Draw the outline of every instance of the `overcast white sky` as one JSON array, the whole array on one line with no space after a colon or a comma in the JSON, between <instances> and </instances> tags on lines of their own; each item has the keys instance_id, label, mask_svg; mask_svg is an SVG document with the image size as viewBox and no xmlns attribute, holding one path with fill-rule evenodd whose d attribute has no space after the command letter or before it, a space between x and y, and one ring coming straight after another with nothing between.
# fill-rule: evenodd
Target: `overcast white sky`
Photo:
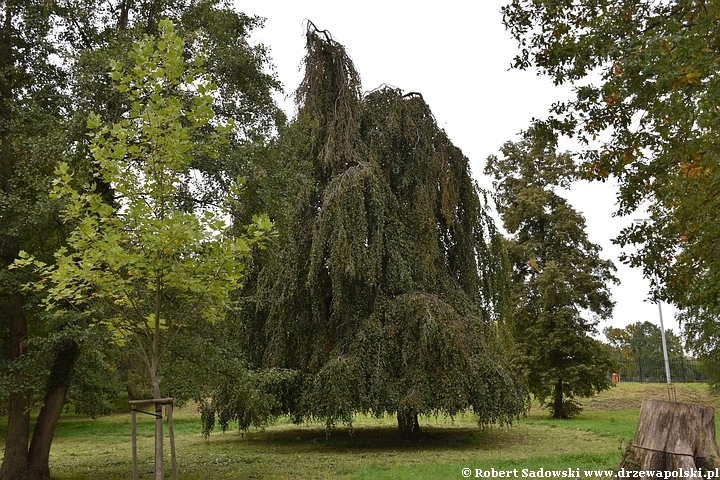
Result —
<instances>
[{"instance_id":1,"label":"overcast white sky","mask_svg":"<svg viewBox=\"0 0 720 480\"><path fill-rule=\"evenodd\" d=\"M254 33L253 39L270 47L273 63L287 94L292 93L302 79L300 64L304 54L304 21L309 18L319 29L327 29L347 50L360 74L364 90L371 90L383 84L421 93L431 109L438 123L470 160L473 176L483 187L490 187L490 182L482 173L487 156L496 153L505 141L515 140L518 133L529 125L531 118L545 116L551 103L569 95L569 90L553 87L549 80L534 73L509 70L517 46L502 25L500 9L507 2L500 0L426 2L366 0L362 2L341 2L325 0L235 0L238 8L248 14L256 14L266 18L265 28ZM639 321L659 322L657 305L645 301L649 285L638 270L627 267L619 262L620 249L609 240L641 214L623 218L613 218L615 192L614 185L582 182L566 195L574 207L586 216L590 240L603 246L603 257L615 261L622 284L612 289L616 305L613 320L599 324L599 330L609 325L621 327ZM665 327L678 332L673 310L667 305L663 305ZM282 104L289 115L293 114L293 103L287 100Z\"/></svg>"}]
</instances>

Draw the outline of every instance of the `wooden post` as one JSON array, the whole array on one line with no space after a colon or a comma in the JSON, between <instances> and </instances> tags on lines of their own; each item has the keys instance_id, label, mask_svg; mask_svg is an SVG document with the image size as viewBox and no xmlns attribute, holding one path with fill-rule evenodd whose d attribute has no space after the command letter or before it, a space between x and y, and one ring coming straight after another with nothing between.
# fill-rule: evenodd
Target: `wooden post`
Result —
<instances>
[{"instance_id":1,"label":"wooden post","mask_svg":"<svg viewBox=\"0 0 720 480\"><path fill-rule=\"evenodd\" d=\"M174 433L173 417L172 415L174 406L172 402L166 405L166 415L168 419L168 425L170 442L171 454L172 474L174 480L178 480L178 474L176 458L175 450Z\"/></svg>"},{"instance_id":2,"label":"wooden post","mask_svg":"<svg viewBox=\"0 0 720 480\"><path fill-rule=\"evenodd\" d=\"M132 446L132 454L133 476L133 480L138 480L137 454L136 433L136 415L135 406L131 404L131 414Z\"/></svg>"},{"instance_id":3,"label":"wooden post","mask_svg":"<svg viewBox=\"0 0 720 480\"><path fill-rule=\"evenodd\" d=\"M644 400L640 412L640 416L633 441L624 453L616 478L629 476L627 472L654 471L664 471L679 472L683 478L699 478L699 469L705 470L716 467L712 464L720 458L716 440L714 412L713 407L681 403L650 400Z\"/></svg>"}]
</instances>

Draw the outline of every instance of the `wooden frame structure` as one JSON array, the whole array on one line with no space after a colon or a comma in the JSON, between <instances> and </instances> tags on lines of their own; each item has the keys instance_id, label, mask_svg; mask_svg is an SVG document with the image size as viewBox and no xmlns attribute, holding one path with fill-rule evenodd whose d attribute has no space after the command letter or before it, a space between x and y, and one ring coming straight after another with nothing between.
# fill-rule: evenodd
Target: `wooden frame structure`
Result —
<instances>
[{"instance_id":1,"label":"wooden frame structure","mask_svg":"<svg viewBox=\"0 0 720 480\"><path fill-rule=\"evenodd\" d=\"M178 480L178 473L175 449L173 419L172 415L174 402L174 398L162 398L158 399L130 400L131 412L132 448L133 480L138 480L137 453L136 426L136 414L140 413L152 416L158 419L163 419L162 407L164 404L166 411L166 416L168 420L168 425L171 455L172 476L173 480ZM152 404L155 406L154 412L148 412L138 409L138 406Z\"/></svg>"}]
</instances>

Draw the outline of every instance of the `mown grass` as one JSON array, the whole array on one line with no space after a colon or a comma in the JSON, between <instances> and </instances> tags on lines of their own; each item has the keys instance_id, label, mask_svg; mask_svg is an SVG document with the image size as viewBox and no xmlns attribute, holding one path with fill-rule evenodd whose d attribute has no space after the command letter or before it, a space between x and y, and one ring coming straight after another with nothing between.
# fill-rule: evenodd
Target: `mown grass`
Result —
<instances>
[{"instance_id":1,"label":"mown grass","mask_svg":"<svg viewBox=\"0 0 720 480\"><path fill-rule=\"evenodd\" d=\"M199 415L191 405L177 410L174 415L178 462L182 479L376 479L380 478L407 479L463 478L462 469L505 470L557 470L577 469L598 470L615 469L619 465L621 449L633 437L642 398L667 399L667 388L662 384L628 384L620 385L585 402L585 411L576 418L564 421L550 420L546 411L536 406L512 427L478 429L472 415L462 415L452 420L445 418L420 419L426 436L414 443L400 442L394 438L396 425L393 418L376 419L363 417L356 418L352 432L344 426L328 433L318 424L296 425L283 421L262 431L214 433L206 440L200 434ZM111 478L131 478L130 414L126 411L95 420L69 414L63 416L57 430L51 456L51 468L57 480ZM138 449L141 478L152 478L153 419L140 416L138 432ZM676 385L677 400L719 406L720 400L710 395L705 385Z\"/></svg>"}]
</instances>

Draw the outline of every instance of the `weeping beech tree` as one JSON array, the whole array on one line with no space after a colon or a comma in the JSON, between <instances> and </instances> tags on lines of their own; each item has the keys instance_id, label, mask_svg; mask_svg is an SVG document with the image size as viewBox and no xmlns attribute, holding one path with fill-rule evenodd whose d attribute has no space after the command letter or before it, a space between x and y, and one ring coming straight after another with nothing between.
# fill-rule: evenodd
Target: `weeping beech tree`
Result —
<instances>
[{"instance_id":1,"label":"weeping beech tree","mask_svg":"<svg viewBox=\"0 0 720 480\"><path fill-rule=\"evenodd\" d=\"M242 429L276 414L291 414L296 420L323 419L330 427L337 422L350 423L355 412L397 415L400 437L419 434L418 415L458 413L472 408L481 425L509 422L524 409L526 395L504 360L494 322L498 274L497 236L479 188L470 177L468 160L437 125L423 97L386 87L362 96L360 78L343 46L309 23L304 79L296 94L298 116L279 140L281 151L291 152L290 168L306 173L290 206L292 213L275 219L281 238L277 249L265 260L247 286L240 333L249 369L257 379L240 386L229 379L203 408L207 433L218 416L223 427L231 420L239 420Z\"/></svg>"}]
</instances>

